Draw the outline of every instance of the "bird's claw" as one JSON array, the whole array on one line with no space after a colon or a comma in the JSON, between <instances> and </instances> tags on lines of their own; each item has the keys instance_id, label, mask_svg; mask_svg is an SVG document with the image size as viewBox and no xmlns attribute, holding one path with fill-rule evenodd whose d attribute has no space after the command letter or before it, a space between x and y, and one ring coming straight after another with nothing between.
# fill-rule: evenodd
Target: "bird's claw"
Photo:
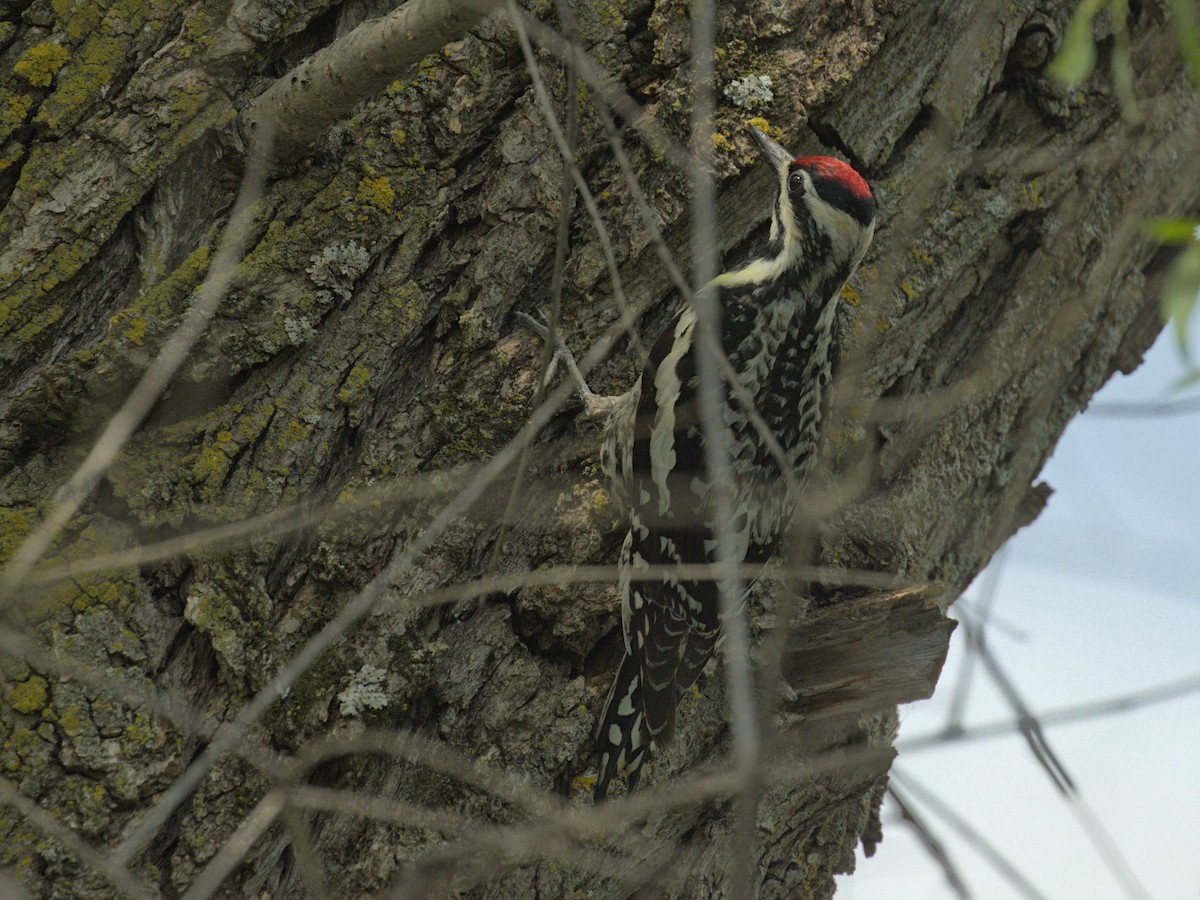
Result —
<instances>
[{"instance_id":1,"label":"bird's claw","mask_svg":"<svg viewBox=\"0 0 1200 900\"><path fill-rule=\"evenodd\" d=\"M549 334L549 329L548 325L534 317L522 311L517 311L515 315L537 334L544 339L548 338Z\"/></svg>"},{"instance_id":2,"label":"bird's claw","mask_svg":"<svg viewBox=\"0 0 1200 900\"><path fill-rule=\"evenodd\" d=\"M592 393L579 370L573 354L564 342L561 332L556 332L553 353L542 382L547 386L553 381L561 365L567 371L576 383L581 395L585 400ZM550 330L543 314L542 321L522 311L517 311L516 316L544 340L549 340Z\"/></svg>"}]
</instances>

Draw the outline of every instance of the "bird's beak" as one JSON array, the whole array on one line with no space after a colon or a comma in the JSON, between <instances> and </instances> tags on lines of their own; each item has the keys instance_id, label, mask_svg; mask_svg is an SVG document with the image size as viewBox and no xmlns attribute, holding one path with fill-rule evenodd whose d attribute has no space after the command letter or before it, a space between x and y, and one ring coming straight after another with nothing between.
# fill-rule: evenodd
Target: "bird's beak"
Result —
<instances>
[{"instance_id":1,"label":"bird's beak","mask_svg":"<svg viewBox=\"0 0 1200 900\"><path fill-rule=\"evenodd\" d=\"M771 167L776 172L784 161L790 161L794 158L792 154L754 125L749 126L752 135L757 143L764 158Z\"/></svg>"}]
</instances>

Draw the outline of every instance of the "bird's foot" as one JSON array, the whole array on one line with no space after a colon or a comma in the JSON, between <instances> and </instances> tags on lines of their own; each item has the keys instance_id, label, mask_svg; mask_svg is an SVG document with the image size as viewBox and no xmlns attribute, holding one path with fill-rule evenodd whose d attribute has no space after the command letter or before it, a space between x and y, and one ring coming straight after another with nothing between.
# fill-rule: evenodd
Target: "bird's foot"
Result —
<instances>
[{"instance_id":1,"label":"bird's foot","mask_svg":"<svg viewBox=\"0 0 1200 900\"><path fill-rule=\"evenodd\" d=\"M583 404L585 416L590 419L599 419L608 415L618 398L599 395L591 390L578 366L573 354L562 339L561 333L556 333L551 360L545 375L545 384L549 384L557 373L560 365L566 370L576 385ZM545 323L526 313L519 311L515 314L522 322L545 340L550 339L550 329Z\"/></svg>"}]
</instances>

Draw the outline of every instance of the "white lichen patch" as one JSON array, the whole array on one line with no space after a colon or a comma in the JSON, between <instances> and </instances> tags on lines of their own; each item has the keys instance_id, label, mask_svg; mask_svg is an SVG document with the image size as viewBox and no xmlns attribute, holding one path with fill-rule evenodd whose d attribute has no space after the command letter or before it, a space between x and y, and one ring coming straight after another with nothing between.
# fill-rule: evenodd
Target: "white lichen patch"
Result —
<instances>
[{"instance_id":1,"label":"white lichen patch","mask_svg":"<svg viewBox=\"0 0 1200 900\"><path fill-rule=\"evenodd\" d=\"M316 332L312 324L306 319L293 316L286 316L283 322L283 329L290 343L295 346L300 346L306 343L316 336Z\"/></svg>"},{"instance_id":2,"label":"white lichen patch","mask_svg":"<svg viewBox=\"0 0 1200 900\"><path fill-rule=\"evenodd\" d=\"M390 702L386 692L387 672L383 669L370 664L364 664L358 671L352 675L350 684L337 695L341 715L349 717L360 717L366 710L379 710L388 706Z\"/></svg>"},{"instance_id":3,"label":"white lichen patch","mask_svg":"<svg viewBox=\"0 0 1200 900\"><path fill-rule=\"evenodd\" d=\"M368 268L371 260L369 252L355 241L352 240L346 243L324 247L320 253L310 256L310 265L304 269L314 283L325 290L319 293L331 296L335 295L344 300L349 299L354 284Z\"/></svg>"},{"instance_id":4,"label":"white lichen patch","mask_svg":"<svg viewBox=\"0 0 1200 900\"><path fill-rule=\"evenodd\" d=\"M772 80L768 75L750 75L732 81L724 88L724 95L738 107L749 109L769 103L773 99Z\"/></svg>"}]
</instances>

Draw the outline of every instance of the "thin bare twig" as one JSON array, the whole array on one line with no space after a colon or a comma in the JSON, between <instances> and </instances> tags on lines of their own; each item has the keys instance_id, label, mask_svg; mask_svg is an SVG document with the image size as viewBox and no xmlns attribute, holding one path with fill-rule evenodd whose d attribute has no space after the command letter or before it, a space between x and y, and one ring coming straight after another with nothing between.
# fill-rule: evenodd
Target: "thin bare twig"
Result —
<instances>
[{"instance_id":1,"label":"thin bare twig","mask_svg":"<svg viewBox=\"0 0 1200 900\"><path fill-rule=\"evenodd\" d=\"M1048 900L1045 896L981 833L931 791L910 776L894 767L890 776L893 793L899 785L901 797L906 793L918 799L921 804L945 822L956 832L1023 896L1032 900Z\"/></svg>"},{"instance_id":2,"label":"thin bare twig","mask_svg":"<svg viewBox=\"0 0 1200 900\"><path fill-rule=\"evenodd\" d=\"M961 729L970 695L977 652L975 642L967 641L962 666L955 683L943 729L948 733ZM998 596L998 590L1005 559L1005 554L1003 548L993 560L984 574L980 588L980 622L987 622L986 616L990 611Z\"/></svg>"},{"instance_id":3,"label":"thin bare twig","mask_svg":"<svg viewBox=\"0 0 1200 900\"><path fill-rule=\"evenodd\" d=\"M518 9L514 15L514 25L518 20L521 26L538 45L548 50L566 65L577 64L579 75L591 90L595 92L628 123L643 135L649 145L661 151L666 159L681 172L689 172L695 161L693 154L661 126L656 118L645 113L640 104L625 91L619 79L607 71L586 53L576 57L573 48L563 36L523 10Z\"/></svg>"},{"instance_id":4,"label":"thin bare twig","mask_svg":"<svg viewBox=\"0 0 1200 900\"><path fill-rule=\"evenodd\" d=\"M534 391L533 404L539 406L544 397L547 379L555 359L560 328L564 273L569 242L571 218L574 210L575 184L574 159L578 142L578 76L576 67L568 65L565 98L567 112L566 145L562 152L562 171L559 195L560 205L551 282L551 302L546 324L547 332L539 365L539 377ZM488 567L489 572L494 569L499 559L509 524L515 515L526 480L533 444L525 448L518 463ZM558 127L533 56L526 53L526 65L544 116L553 131ZM570 36L574 35L575 22L566 4L558 4L559 13ZM614 290L620 291L619 282L614 282Z\"/></svg>"},{"instance_id":5,"label":"thin bare twig","mask_svg":"<svg viewBox=\"0 0 1200 900\"><path fill-rule=\"evenodd\" d=\"M888 788L888 794L896 804L903 820L911 826L919 841L943 872L953 891L963 900L970 900L971 893L945 847L920 816L903 797L903 793L897 791L893 786Z\"/></svg>"},{"instance_id":6,"label":"thin bare twig","mask_svg":"<svg viewBox=\"0 0 1200 900\"><path fill-rule=\"evenodd\" d=\"M595 233L600 243L608 276L621 317L619 324L635 343L639 340L635 331L636 318L644 308L635 310L626 297L610 234L586 179L576 163L574 148L563 132L554 113L550 95L541 76L527 30L530 20L516 5L514 0L507 0L508 11L515 28L538 104L564 163L565 170L569 172L594 228ZM568 70L576 74L583 69L583 58L575 44L567 44Z\"/></svg>"},{"instance_id":7,"label":"thin bare twig","mask_svg":"<svg viewBox=\"0 0 1200 900\"><path fill-rule=\"evenodd\" d=\"M1190 414L1200 412L1200 397L1188 397L1157 401L1127 402L1107 401L1091 404L1086 412L1090 417L1098 416L1120 418L1149 417L1166 417Z\"/></svg>"},{"instance_id":8,"label":"thin bare twig","mask_svg":"<svg viewBox=\"0 0 1200 900\"><path fill-rule=\"evenodd\" d=\"M968 639L975 645L979 657L992 679L1016 714L1020 725L1020 731L1035 759L1051 779L1080 823L1085 833L1099 853L1105 865L1127 895L1138 900L1149 900L1149 896L1106 827L1083 797L1062 762L1049 745L1041 721L1031 711L1010 679L984 641L984 635L967 618L963 622Z\"/></svg>"},{"instance_id":9,"label":"thin bare twig","mask_svg":"<svg viewBox=\"0 0 1200 900\"><path fill-rule=\"evenodd\" d=\"M1133 711L1200 693L1200 672L1190 676L1141 690L1043 712L1037 717L1043 726L1080 721ZM896 748L906 754L954 743L989 739L1020 732L1022 727L1021 718L1014 718L968 727L961 727L953 731L942 730L897 740Z\"/></svg>"},{"instance_id":10,"label":"thin bare twig","mask_svg":"<svg viewBox=\"0 0 1200 900\"><path fill-rule=\"evenodd\" d=\"M223 841L218 851L192 882L188 889L182 896L182 900L206 900L218 891L222 882L240 863L260 836L271 826L284 807L287 798L282 791L272 791L262 798L234 833Z\"/></svg>"},{"instance_id":11,"label":"thin bare twig","mask_svg":"<svg viewBox=\"0 0 1200 900\"><path fill-rule=\"evenodd\" d=\"M712 167L712 136L715 14L713 0L694 0L692 5L691 64L690 78L692 87L691 145L696 162L692 169L692 206L693 305L696 314L698 394L713 531L716 544L716 561L720 574L717 583L734 762L745 783L735 802L734 864L729 874L729 891L734 898L747 898L753 895L754 873L753 856L758 790L754 782L760 754L757 711L743 601L746 585L737 572L740 563L732 527L734 507L732 464L729 449L729 432L723 412L726 402L726 387L712 348L721 346L722 311L717 290L704 288L716 277L716 198Z\"/></svg>"},{"instance_id":12,"label":"thin bare twig","mask_svg":"<svg viewBox=\"0 0 1200 900\"><path fill-rule=\"evenodd\" d=\"M986 642L984 634L970 618L964 618L963 623L964 632L990 677L1017 716L1021 724L1020 730L1032 754L1060 793L1069 797L1076 792L1075 783L1057 756L1050 747L1038 718L1030 709L1012 681L999 664Z\"/></svg>"},{"instance_id":13,"label":"thin bare twig","mask_svg":"<svg viewBox=\"0 0 1200 900\"><path fill-rule=\"evenodd\" d=\"M300 785L315 766L332 759L357 754L385 754L427 767L500 799L528 815L549 815L564 805L563 797L539 789L530 783L507 772L490 768L450 747L444 742L414 732L402 730L369 729L356 735L327 737L314 740L304 746L289 768L281 770L280 783L286 785Z\"/></svg>"},{"instance_id":14,"label":"thin bare twig","mask_svg":"<svg viewBox=\"0 0 1200 900\"><path fill-rule=\"evenodd\" d=\"M308 896L315 900L329 900L330 894L327 882L313 839L309 823L309 817L305 812L289 802L280 816L288 833L294 857Z\"/></svg>"}]
</instances>

